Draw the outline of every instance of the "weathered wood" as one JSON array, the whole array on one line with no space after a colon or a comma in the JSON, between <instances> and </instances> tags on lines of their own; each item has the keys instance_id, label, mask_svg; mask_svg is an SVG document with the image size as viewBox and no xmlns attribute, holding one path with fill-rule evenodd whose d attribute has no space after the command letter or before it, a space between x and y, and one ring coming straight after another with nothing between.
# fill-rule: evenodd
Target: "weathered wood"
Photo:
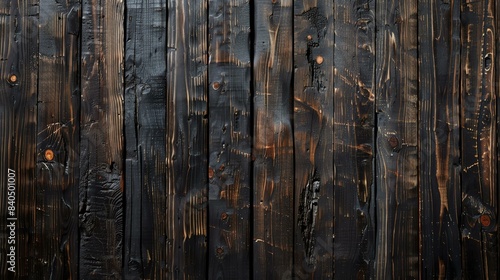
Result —
<instances>
[{"instance_id":1,"label":"weathered wood","mask_svg":"<svg viewBox=\"0 0 500 280\"><path fill-rule=\"evenodd\" d=\"M374 12L375 4L368 1L357 1L355 5L350 1L335 1L335 33L334 64L335 73L334 78L334 124L333 128L335 140L333 157L335 170L334 185L334 205L335 227L334 236L335 276L340 279L361 279L373 277L373 264L374 258L372 250L374 243L371 196L373 191L373 179L372 158L374 143L374 133L373 129L375 92L374 84Z\"/></svg>"},{"instance_id":2,"label":"weathered wood","mask_svg":"<svg viewBox=\"0 0 500 280\"><path fill-rule=\"evenodd\" d=\"M37 102L38 61L38 1L15 1L1 0L0 5L0 152L0 218L1 233L0 238L0 279L25 279L38 263L38 257L44 254L42 244L33 239L32 235L35 230L35 221L38 214L35 207L36 201L36 166L35 162L36 148L37 114L36 106ZM15 257L13 265L6 263L12 254L10 246L13 246ZM9 176L16 180L8 182ZM13 222L15 227L6 227ZM10 240L11 228L14 235ZM15 198L8 199L14 193ZM13 267L14 272L8 269Z\"/></svg>"},{"instance_id":3,"label":"weathered wood","mask_svg":"<svg viewBox=\"0 0 500 280\"><path fill-rule=\"evenodd\" d=\"M251 221L250 213L251 187L251 148L252 144L251 131L252 118L251 105L250 3L245 0L212 0L208 2L209 10L209 66L208 70L210 87L209 92L209 161L208 234L208 279L250 279L251 271L251 233L250 229Z\"/></svg>"},{"instance_id":4,"label":"weathered wood","mask_svg":"<svg viewBox=\"0 0 500 280\"><path fill-rule=\"evenodd\" d=\"M376 160L376 197L377 203L376 222L377 226L375 271L377 279L393 279L419 278L419 204L417 139L418 99L417 32L417 1L382 0L377 2L376 11L377 34L376 39L376 111L377 115Z\"/></svg>"},{"instance_id":5,"label":"weathered wood","mask_svg":"<svg viewBox=\"0 0 500 280\"><path fill-rule=\"evenodd\" d=\"M166 2L161 0L147 1L128 0L126 4L127 16L126 20L125 97L125 120L126 152L125 181L126 206L125 221L125 243L124 276L128 279L168 279L165 269L166 255L166 166L165 162L166 152L166 84L165 80L166 70L166 19L167 15Z\"/></svg>"},{"instance_id":6,"label":"weathered wood","mask_svg":"<svg viewBox=\"0 0 500 280\"><path fill-rule=\"evenodd\" d=\"M461 224L463 277L469 279L498 279L498 259L497 196L496 165L498 161L494 158L497 154L496 127L494 120L496 119L496 97L494 69L495 54L494 1L489 0L479 1L467 1L463 0L462 5L461 21L462 25L461 40L461 119L462 197L462 211Z\"/></svg>"},{"instance_id":7,"label":"weathered wood","mask_svg":"<svg viewBox=\"0 0 500 280\"><path fill-rule=\"evenodd\" d=\"M294 1L294 116L294 164L298 167L295 171L295 200L294 269L293 276L297 279L313 278L318 279L331 279L333 275L333 131L333 58L334 33L333 1Z\"/></svg>"},{"instance_id":8,"label":"weathered wood","mask_svg":"<svg viewBox=\"0 0 500 280\"><path fill-rule=\"evenodd\" d=\"M123 146L123 45L124 41L123 28L124 5L122 0L103 1L99 0L92 0L82 2L81 82L82 86L81 100L80 179L80 204L79 208L80 218L80 242L79 277L85 279L114 279L122 277L123 211L122 190Z\"/></svg>"},{"instance_id":9,"label":"weathered wood","mask_svg":"<svg viewBox=\"0 0 500 280\"><path fill-rule=\"evenodd\" d=\"M255 94L254 99L254 145L253 154L255 159L254 164L253 236L254 240L253 253L254 279L279 279L293 272L293 231L296 220L293 214L294 179L293 150L293 136L291 118L293 113L292 82L293 53L291 44L293 20L293 6L291 0L256 0L254 4L254 35L255 41L253 77Z\"/></svg>"},{"instance_id":10,"label":"weathered wood","mask_svg":"<svg viewBox=\"0 0 500 280\"><path fill-rule=\"evenodd\" d=\"M80 107L79 67L80 1L70 1L59 4L54 1L45 1L40 3L39 56L38 65L38 98L37 168L36 223L34 238L39 247L38 259L32 272L37 271L37 277L44 279L78 279L77 263L79 247L78 220L79 144L79 115Z\"/></svg>"},{"instance_id":11,"label":"weathered wood","mask_svg":"<svg viewBox=\"0 0 500 280\"><path fill-rule=\"evenodd\" d=\"M206 277L207 270L207 192L208 186L207 159L208 133L207 90L207 0L168 0L167 35L167 116L166 130L167 152L166 156L167 172L167 200L166 218L167 234L166 275L168 279L202 279Z\"/></svg>"},{"instance_id":12,"label":"weathered wood","mask_svg":"<svg viewBox=\"0 0 500 280\"><path fill-rule=\"evenodd\" d=\"M460 224L459 226L462 195L460 191L460 104L460 1L453 0L448 2L429 0L419 0L419 8L419 111L419 170L421 232L421 259L422 263L421 278L426 279L459 279L462 274L461 263Z\"/></svg>"}]
</instances>

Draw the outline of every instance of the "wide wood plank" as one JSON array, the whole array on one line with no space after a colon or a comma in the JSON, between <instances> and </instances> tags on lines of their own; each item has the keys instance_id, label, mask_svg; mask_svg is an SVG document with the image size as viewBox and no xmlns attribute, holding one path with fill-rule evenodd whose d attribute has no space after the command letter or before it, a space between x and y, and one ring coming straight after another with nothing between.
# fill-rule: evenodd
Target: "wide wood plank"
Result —
<instances>
[{"instance_id":1,"label":"wide wood plank","mask_svg":"<svg viewBox=\"0 0 500 280\"><path fill-rule=\"evenodd\" d=\"M2 191L0 193L0 224L1 228L0 245L2 252L0 259L0 279L24 279L36 271L35 267L42 263L43 248L41 243L34 240L32 235L35 230L37 212L35 207L36 201L36 166L35 162L36 150L37 112L36 108L37 100L38 66L37 60L38 54L38 1L17 1L1 0L0 5L0 157L0 181Z\"/></svg>"},{"instance_id":2,"label":"wide wood plank","mask_svg":"<svg viewBox=\"0 0 500 280\"><path fill-rule=\"evenodd\" d=\"M295 164L295 198L294 269L293 275L299 279L313 278L318 279L331 279L334 273L333 268L333 152L333 65L334 25L332 1L304 1L294 1L294 116L293 114Z\"/></svg>"},{"instance_id":3,"label":"wide wood plank","mask_svg":"<svg viewBox=\"0 0 500 280\"><path fill-rule=\"evenodd\" d=\"M76 1L68 1L60 5L54 1L45 1L40 3L39 57L38 120L37 147L37 166L36 225L34 238L39 244L39 260L34 267L39 278L72 279L78 279L77 261L79 254L78 216L79 150L79 140L80 78L78 74L79 66L80 3Z\"/></svg>"},{"instance_id":4,"label":"wide wood plank","mask_svg":"<svg viewBox=\"0 0 500 280\"><path fill-rule=\"evenodd\" d=\"M420 210L421 228L421 240L422 244L421 255L422 266L421 277L427 279L456 279L461 277L462 273L461 264L460 222L462 196L460 188L460 103L460 1L452 1L446 2L431 0L420 0L419 5L419 131L419 176L421 200Z\"/></svg>"},{"instance_id":5,"label":"wide wood plank","mask_svg":"<svg viewBox=\"0 0 500 280\"><path fill-rule=\"evenodd\" d=\"M394 279L419 278L419 217L418 156L417 152L418 142L417 112L418 104L417 25L417 0L381 0L376 3L376 24L377 28L376 45L376 111L377 115L376 158L376 223L377 229L376 238L375 279Z\"/></svg>"},{"instance_id":6,"label":"wide wood plank","mask_svg":"<svg viewBox=\"0 0 500 280\"><path fill-rule=\"evenodd\" d=\"M128 0L126 4L127 14L126 22L125 85L125 130L126 142L125 188L126 200L124 244L125 248L124 275L126 279L167 279L165 268L166 256L166 166L165 162L166 152L166 83L165 79L166 71L166 21L167 13L165 0L146 1Z\"/></svg>"},{"instance_id":7,"label":"wide wood plank","mask_svg":"<svg viewBox=\"0 0 500 280\"><path fill-rule=\"evenodd\" d=\"M167 131L166 138L167 145L166 160L167 167L166 238L167 249L166 258L166 279L203 279L207 277L207 195L208 183L207 162L208 158L207 149L208 143L207 80L207 0L169 0L167 4L168 11L167 24L168 28L167 37L167 90L166 94L167 108L166 127Z\"/></svg>"},{"instance_id":8,"label":"wide wood plank","mask_svg":"<svg viewBox=\"0 0 500 280\"><path fill-rule=\"evenodd\" d=\"M251 271L251 229L250 205L251 197L251 148L252 144L251 131L252 118L251 103L250 20L250 2L243 0L209 0L209 66L208 70L209 76L209 168L208 172L209 184L208 209L209 213L208 269L208 279L250 279Z\"/></svg>"},{"instance_id":9,"label":"wide wood plank","mask_svg":"<svg viewBox=\"0 0 500 280\"><path fill-rule=\"evenodd\" d=\"M496 219L498 213L497 204L498 198L496 170L497 157L496 123L496 89L494 72L495 50L495 42L494 13L495 1L490 0L480 1L469 1L463 0L461 18L462 29L461 36L461 122L462 194L462 211L461 224L463 277L469 279L498 279L498 231Z\"/></svg>"},{"instance_id":10,"label":"wide wood plank","mask_svg":"<svg viewBox=\"0 0 500 280\"><path fill-rule=\"evenodd\" d=\"M291 44L293 19L293 6L291 0L255 0L254 5L254 35L255 41L253 78L255 94L254 99L254 172L253 176L254 188L253 207L254 213L253 236L254 240L253 253L254 279L278 279L293 272L293 233L295 220L293 208L294 185L293 140L291 117L293 113L292 82L293 53Z\"/></svg>"},{"instance_id":11,"label":"wide wood plank","mask_svg":"<svg viewBox=\"0 0 500 280\"><path fill-rule=\"evenodd\" d=\"M373 225L374 216L372 199L373 187L373 172L372 157L374 149L374 104L375 98L374 67L375 57L374 26L374 13L375 3L368 1L358 1L354 6L351 1L335 0L335 33L334 64L335 73L334 80L334 133L335 141L333 157L335 173L334 182L334 207L335 224L334 236L335 276L342 279L367 278L373 277L374 236Z\"/></svg>"},{"instance_id":12,"label":"wide wood plank","mask_svg":"<svg viewBox=\"0 0 500 280\"><path fill-rule=\"evenodd\" d=\"M114 279L122 277L123 212L122 190L123 160L123 72L124 39L123 34L124 4L122 0L103 1L99 0L90 0L82 2L81 83L81 107L80 170L80 190L79 194L80 240L79 277L85 279Z\"/></svg>"}]
</instances>

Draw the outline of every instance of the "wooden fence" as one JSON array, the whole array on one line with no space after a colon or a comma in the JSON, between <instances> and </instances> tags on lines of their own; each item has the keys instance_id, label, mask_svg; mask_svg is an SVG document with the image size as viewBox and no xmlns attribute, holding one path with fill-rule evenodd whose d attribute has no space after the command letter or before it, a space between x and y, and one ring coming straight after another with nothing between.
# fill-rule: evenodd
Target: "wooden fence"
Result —
<instances>
[{"instance_id":1,"label":"wooden fence","mask_svg":"<svg viewBox=\"0 0 500 280\"><path fill-rule=\"evenodd\" d=\"M500 39L496 36L500 23L500 3L494 0L17 0L0 0L0 279L460 279L499 279L498 185L500 107L498 103Z\"/></svg>"}]
</instances>

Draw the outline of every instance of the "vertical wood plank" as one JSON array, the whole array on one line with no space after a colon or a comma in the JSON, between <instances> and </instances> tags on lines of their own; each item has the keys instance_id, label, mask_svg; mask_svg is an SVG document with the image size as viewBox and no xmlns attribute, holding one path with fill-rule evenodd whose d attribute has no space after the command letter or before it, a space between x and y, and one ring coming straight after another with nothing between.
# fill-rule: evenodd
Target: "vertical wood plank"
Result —
<instances>
[{"instance_id":1,"label":"vertical wood plank","mask_svg":"<svg viewBox=\"0 0 500 280\"><path fill-rule=\"evenodd\" d=\"M125 140L126 145L125 190L126 195L125 244L124 274L126 279L167 279L165 268L166 258L166 165L165 161L166 153L166 84L165 80L166 70L166 19L167 15L166 2L161 0L147 1L127 0L126 4L127 16L126 20L125 67Z\"/></svg>"},{"instance_id":2,"label":"vertical wood plank","mask_svg":"<svg viewBox=\"0 0 500 280\"><path fill-rule=\"evenodd\" d=\"M374 44L374 13L375 3L368 1L357 1L354 5L351 1L335 0L335 30L334 67L335 71L334 82L334 132L335 142L333 155L335 172L334 182L335 202L334 214L335 218L334 244L335 264L335 273L337 277L348 279L373 278L373 253L374 240L373 223L374 215L371 197L373 190L373 173L372 160L374 144L374 113L375 89L373 65L375 61Z\"/></svg>"},{"instance_id":3,"label":"vertical wood plank","mask_svg":"<svg viewBox=\"0 0 500 280\"><path fill-rule=\"evenodd\" d=\"M70 1L60 4L55 1L45 1L40 3L39 57L38 66L39 74L38 105L37 163L36 225L34 239L39 245L38 260L35 269L39 278L78 279L78 244L79 240L78 229L79 222L78 218L79 148L79 104L80 98L79 75L79 59L80 5L79 1Z\"/></svg>"},{"instance_id":4,"label":"vertical wood plank","mask_svg":"<svg viewBox=\"0 0 500 280\"><path fill-rule=\"evenodd\" d=\"M207 0L190 1L186 0L168 0L167 35L167 117L166 129L167 153L166 157L167 171L167 202L166 217L167 235L166 274L168 279L203 279L207 277L207 192L208 176L207 169L208 123L207 100Z\"/></svg>"},{"instance_id":5,"label":"vertical wood plank","mask_svg":"<svg viewBox=\"0 0 500 280\"><path fill-rule=\"evenodd\" d=\"M2 251L0 259L0 275L5 279L24 279L36 271L42 248L40 243L33 240L32 234L35 230L36 212L36 184L35 180L36 172L35 158L36 152L37 110L36 111L37 97L38 69L38 1L17 1L1 0L0 5L0 136L0 179L2 191L0 195L0 224L1 228L0 241L0 247ZM10 264L6 263L14 254L16 259ZM15 180L9 183L8 178L14 178ZM10 239L11 231L15 234Z\"/></svg>"},{"instance_id":6,"label":"vertical wood plank","mask_svg":"<svg viewBox=\"0 0 500 280\"><path fill-rule=\"evenodd\" d=\"M417 139L418 98L417 35L417 1L382 0L377 2L376 9L377 34L376 43L376 102L377 124L376 151L377 151L376 168L377 177L376 182L377 231L376 242L376 279L384 279L419 278L419 204Z\"/></svg>"},{"instance_id":7,"label":"vertical wood plank","mask_svg":"<svg viewBox=\"0 0 500 280\"><path fill-rule=\"evenodd\" d=\"M122 191L123 159L123 42L123 27L124 5L122 0L103 1L99 0L84 0L82 4L82 37L81 72L82 94L81 98L80 179L79 205L80 221L80 244L79 277L86 279L113 279L122 278L123 211Z\"/></svg>"},{"instance_id":8,"label":"vertical wood plank","mask_svg":"<svg viewBox=\"0 0 500 280\"><path fill-rule=\"evenodd\" d=\"M293 124L295 175L295 195L294 266L294 277L298 279L333 279L333 160L333 61L334 32L333 1L294 1L294 107Z\"/></svg>"},{"instance_id":9,"label":"vertical wood plank","mask_svg":"<svg viewBox=\"0 0 500 280\"><path fill-rule=\"evenodd\" d=\"M255 0L254 4L255 42L253 79L255 92L254 101L254 196L254 219L253 230L254 240L253 253L254 279L279 279L292 273L293 251L293 235L294 223L293 198L294 194L293 135L291 119L293 113L292 84L293 51L291 42L293 21L293 5L291 0Z\"/></svg>"},{"instance_id":10,"label":"vertical wood plank","mask_svg":"<svg viewBox=\"0 0 500 280\"><path fill-rule=\"evenodd\" d=\"M489 0L481 1L473 1L463 0L461 12L462 33L461 58L462 63L461 82L461 121L462 129L461 133L462 169L462 214L461 221L463 264L463 277L479 279L498 279L498 257L497 203L496 158L497 153L496 138L496 126L494 122L496 110L496 94L493 63L495 59L494 1Z\"/></svg>"},{"instance_id":11,"label":"vertical wood plank","mask_svg":"<svg viewBox=\"0 0 500 280\"><path fill-rule=\"evenodd\" d=\"M421 200L420 205L422 250L421 248L422 273L421 277L427 279L456 279L462 277L461 260L460 226L461 204L462 196L460 189L460 93L460 1L453 1L446 2L431 0L419 0L419 141L419 149L420 171L419 175Z\"/></svg>"},{"instance_id":12,"label":"vertical wood plank","mask_svg":"<svg viewBox=\"0 0 500 280\"><path fill-rule=\"evenodd\" d=\"M209 167L208 176L209 180L208 211L209 235L208 248L208 279L250 279L251 268L250 256L251 234L250 230L251 220L250 214L251 182L251 148L252 144L251 131L252 118L251 105L250 17L250 2L245 0L210 0L209 5L209 66L208 70L209 76Z\"/></svg>"}]
</instances>

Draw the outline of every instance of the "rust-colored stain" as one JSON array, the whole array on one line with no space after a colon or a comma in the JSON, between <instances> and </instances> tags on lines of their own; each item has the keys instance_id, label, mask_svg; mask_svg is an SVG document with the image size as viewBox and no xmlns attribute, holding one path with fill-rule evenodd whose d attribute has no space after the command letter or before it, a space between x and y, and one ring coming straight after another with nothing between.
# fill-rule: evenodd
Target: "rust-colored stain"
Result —
<instances>
[{"instance_id":1,"label":"rust-colored stain","mask_svg":"<svg viewBox=\"0 0 500 280\"><path fill-rule=\"evenodd\" d=\"M307 37L306 37L308 41L312 40L312 36L311 35L307 35Z\"/></svg>"},{"instance_id":2,"label":"rust-colored stain","mask_svg":"<svg viewBox=\"0 0 500 280\"><path fill-rule=\"evenodd\" d=\"M45 150L44 154L44 158L48 161L52 161L54 158L54 152L50 149L46 149L48 150Z\"/></svg>"},{"instance_id":3,"label":"rust-colored stain","mask_svg":"<svg viewBox=\"0 0 500 280\"><path fill-rule=\"evenodd\" d=\"M481 225L484 227L486 227L490 226L491 222L491 220L489 216L490 215L481 215L480 218Z\"/></svg>"},{"instance_id":4,"label":"rust-colored stain","mask_svg":"<svg viewBox=\"0 0 500 280\"><path fill-rule=\"evenodd\" d=\"M208 175L209 179L212 179L214 175L214 171L213 168L209 167L208 171Z\"/></svg>"},{"instance_id":5,"label":"rust-colored stain","mask_svg":"<svg viewBox=\"0 0 500 280\"><path fill-rule=\"evenodd\" d=\"M220 88L220 83L218 82L213 82L212 87L214 90L219 90Z\"/></svg>"},{"instance_id":6,"label":"rust-colored stain","mask_svg":"<svg viewBox=\"0 0 500 280\"><path fill-rule=\"evenodd\" d=\"M8 79L10 83L16 83L18 80L17 76L15 74L11 74Z\"/></svg>"},{"instance_id":7,"label":"rust-colored stain","mask_svg":"<svg viewBox=\"0 0 500 280\"><path fill-rule=\"evenodd\" d=\"M316 59L316 63L318 64L322 64L324 62L324 58L321 56L317 56Z\"/></svg>"},{"instance_id":8,"label":"rust-colored stain","mask_svg":"<svg viewBox=\"0 0 500 280\"><path fill-rule=\"evenodd\" d=\"M221 218L222 220L226 220L228 218L228 214L225 212L221 214Z\"/></svg>"}]
</instances>

